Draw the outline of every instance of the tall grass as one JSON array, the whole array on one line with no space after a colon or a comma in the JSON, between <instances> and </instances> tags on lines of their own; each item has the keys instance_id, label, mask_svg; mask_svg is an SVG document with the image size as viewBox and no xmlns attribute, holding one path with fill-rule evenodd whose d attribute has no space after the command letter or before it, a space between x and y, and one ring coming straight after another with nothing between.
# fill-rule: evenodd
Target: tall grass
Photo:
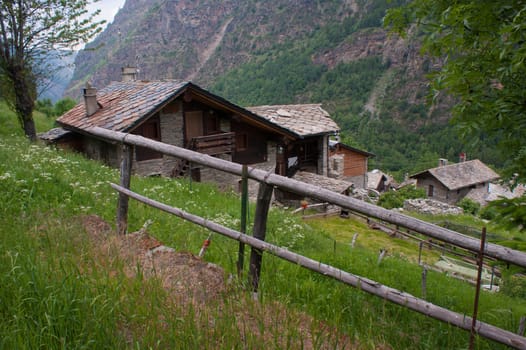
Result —
<instances>
[{"instance_id":1,"label":"tall grass","mask_svg":"<svg viewBox=\"0 0 526 350\"><path fill-rule=\"evenodd\" d=\"M27 143L20 133L5 127L0 142L0 283L0 348L193 348L301 348L304 336L301 312L306 312L322 322L312 324L309 333L315 347L329 344L333 348L343 347L345 340L338 335L346 335L363 349L371 349L384 345L397 349L434 349L467 348L469 334L364 293L266 254L264 258L260 291L261 303L253 302L236 293L234 297L212 303L205 309L178 305L155 279L143 279L139 270L135 279L126 277L118 259L102 260L84 233L78 221L78 215L95 214L113 224L116 211L116 195L108 183L118 181L118 172L75 154ZM341 241L331 228L305 223L281 210L272 208L269 218L267 240L318 260L375 280L417 296L421 295L421 269L403 254L389 256L378 265L377 250L359 244L352 250L347 241ZM236 194L219 192L214 186L170 179L133 177L132 190L233 228L239 228L240 200ZM147 230L154 236L174 249L196 253L209 232L182 220L132 201L130 205L130 231L137 230L149 219L153 222ZM440 274L428 272L427 300L469 316L472 312L474 291L472 286ZM523 299L482 292L480 319L513 331L517 330L519 317L526 314L526 304ZM205 259L224 267L228 273L235 274L238 243L214 233ZM505 347L479 339L477 349L496 349ZM0 126L6 126L11 117L0 108ZM251 204L250 216L252 221L255 205ZM242 317L249 310L253 318ZM335 334L327 344L327 334Z\"/></svg>"}]
</instances>

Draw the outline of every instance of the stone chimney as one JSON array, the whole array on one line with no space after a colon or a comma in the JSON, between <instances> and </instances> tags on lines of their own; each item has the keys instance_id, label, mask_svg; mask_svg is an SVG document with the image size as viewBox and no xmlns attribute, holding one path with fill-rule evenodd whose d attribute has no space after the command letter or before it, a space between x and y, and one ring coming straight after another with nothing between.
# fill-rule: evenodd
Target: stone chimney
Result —
<instances>
[{"instance_id":1,"label":"stone chimney","mask_svg":"<svg viewBox=\"0 0 526 350\"><path fill-rule=\"evenodd\" d=\"M121 68L121 78L122 82L123 82L136 81L137 69L136 67L127 66Z\"/></svg>"},{"instance_id":2,"label":"stone chimney","mask_svg":"<svg viewBox=\"0 0 526 350\"><path fill-rule=\"evenodd\" d=\"M97 100L97 89L91 86L92 85L88 82L87 81L86 86L83 90L83 93L86 111L86 116L90 116L94 114L99 108Z\"/></svg>"},{"instance_id":3,"label":"stone chimney","mask_svg":"<svg viewBox=\"0 0 526 350\"><path fill-rule=\"evenodd\" d=\"M438 166L441 167L446 166L448 164L448 160L444 158L441 158L440 157L439 162Z\"/></svg>"}]
</instances>

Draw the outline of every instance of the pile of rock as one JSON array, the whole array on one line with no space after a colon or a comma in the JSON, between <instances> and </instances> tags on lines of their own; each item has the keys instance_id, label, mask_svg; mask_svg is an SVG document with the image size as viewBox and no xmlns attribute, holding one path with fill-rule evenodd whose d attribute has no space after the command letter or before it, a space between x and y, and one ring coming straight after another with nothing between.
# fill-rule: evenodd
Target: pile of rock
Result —
<instances>
[{"instance_id":1,"label":"pile of rock","mask_svg":"<svg viewBox=\"0 0 526 350\"><path fill-rule=\"evenodd\" d=\"M425 214L438 215L458 215L463 214L463 209L459 207L450 205L442 202L430 199L421 199L409 199L404 202L404 210L417 212Z\"/></svg>"}]
</instances>

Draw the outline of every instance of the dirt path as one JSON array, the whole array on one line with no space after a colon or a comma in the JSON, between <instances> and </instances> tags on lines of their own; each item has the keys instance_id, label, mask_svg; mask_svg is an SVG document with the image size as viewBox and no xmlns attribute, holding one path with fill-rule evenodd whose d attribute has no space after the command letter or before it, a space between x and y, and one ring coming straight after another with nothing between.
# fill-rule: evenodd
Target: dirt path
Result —
<instances>
[{"instance_id":1,"label":"dirt path","mask_svg":"<svg viewBox=\"0 0 526 350\"><path fill-rule=\"evenodd\" d=\"M261 339L262 348L317 349L361 349L348 336L340 334L323 323L315 320L307 315L287 308L279 302L269 301L262 303L252 300L246 292L232 287L227 281L225 271L218 266L207 262L187 252L178 252L164 245L146 232L137 232L118 237L112 230L110 225L96 215L81 217L83 227L100 254L113 255L112 258L121 259L124 263L124 272L130 278L135 278L139 268L145 278L158 278L165 289L169 291L178 305L192 305L194 309L207 314L207 304L228 305L220 308L229 316L235 315L238 331L241 336L240 343L244 341L242 334L249 334Z\"/></svg>"}]
</instances>

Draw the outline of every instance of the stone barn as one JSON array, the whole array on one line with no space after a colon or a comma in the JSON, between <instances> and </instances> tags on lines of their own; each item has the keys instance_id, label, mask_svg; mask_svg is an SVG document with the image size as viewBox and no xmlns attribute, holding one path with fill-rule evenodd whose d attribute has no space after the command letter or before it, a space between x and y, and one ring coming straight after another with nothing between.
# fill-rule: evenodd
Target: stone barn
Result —
<instances>
[{"instance_id":1,"label":"stone barn","mask_svg":"<svg viewBox=\"0 0 526 350\"><path fill-rule=\"evenodd\" d=\"M491 182L499 179L499 175L478 159L448 165L444 160L440 161L441 166L435 168L429 169L411 176L411 178L416 179L418 188L422 188L426 190L428 198L438 200L450 204L455 204L462 199L466 197L474 199L486 197L489 193L489 187Z\"/></svg>"}]
</instances>

